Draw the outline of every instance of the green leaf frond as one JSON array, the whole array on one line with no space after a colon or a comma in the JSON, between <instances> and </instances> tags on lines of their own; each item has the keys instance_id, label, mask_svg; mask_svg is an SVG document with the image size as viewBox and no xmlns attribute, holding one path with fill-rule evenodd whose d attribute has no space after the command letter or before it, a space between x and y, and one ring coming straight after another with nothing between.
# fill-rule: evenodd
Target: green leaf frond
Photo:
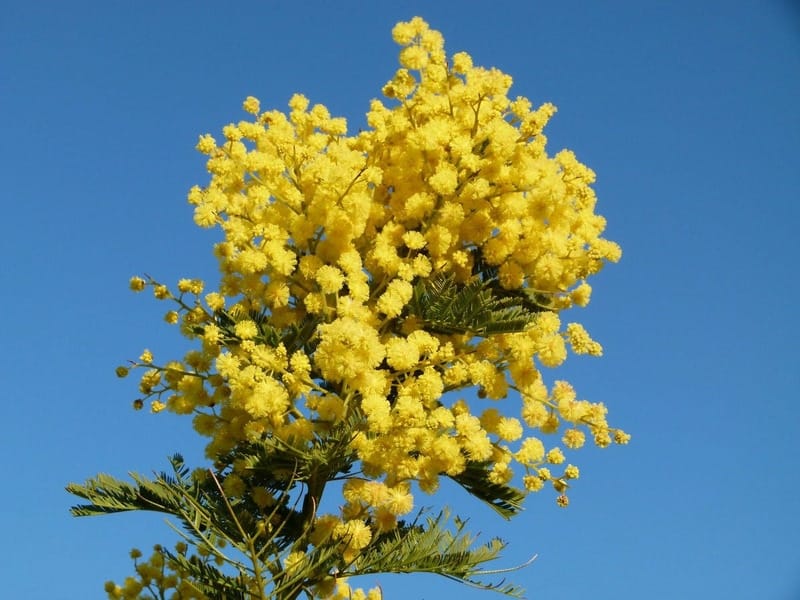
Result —
<instances>
[{"instance_id":1,"label":"green leaf frond","mask_svg":"<svg viewBox=\"0 0 800 600\"><path fill-rule=\"evenodd\" d=\"M173 474L160 473L153 480L132 472L133 483L124 482L104 473L90 479L83 485L73 483L67 486L67 491L90 502L71 507L72 516L92 516L136 510L159 512L176 517L190 537L188 541L203 543L213 548L215 539L224 539L236 547L241 547L246 541L242 532L241 521L254 531L261 514L252 511L249 505L231 513L229 501L219 487L217 477L212 472L205 478L190 477L181 455L175 455L170 461L173 468ZM274 539L261 540L261 544L274 543Z\"/></svg>"},{"instance_id":2,"label":"green leaf frond","mask_svg":"<svg viewBox=\"0 0 800 600\"><path fill-rule=\"evenodd\" d=\"M298 482L304 482L315 477L334 477L338 474L345 474L349 472L357 458L350 444L364 417L357 411L353 411L350 415L326 429L322 429L322 423L311 440L292 443L270 436L265 437L257 442L239 444L227 455L220 460L221 464L231 465L235 464L240 465L239 470L244 471L255 484L271 489L285 489L286 483L290 478Z\"/></svg>"},{"instance_id":3,"label":"green leaf frond","mask_svg":"<svg viewBox=\"0 0 800 600\"><path fill-rule=\"evenodd\" d=\"M479 579L485 576L502 573L506 571L483 571L479 566L496 559L505 547L503 540L495 538L483 545L476 545L476 537L464 531L467 522L456 517L451 521L448 513L443 511L434 517L427 517L424 524L419 524L419 516L412 524L401 524L396 529L381 536L361 555L348 571L348 575L361 575L383 573L427 573L436 574L461 583L487 590L495 591L513 597L521 597L524 591L517 586L500 581L493 583Z\"/></svg>"},{"instance_id":4,"label":"green leaf frond","mask_svg":"<svg viewBox=\"0 0 800 600\"><path fill-rule=\"evenodd\" d=\"M297 323L281 328L274 327L270 322L271 314L269 310L251 311L222 309L214 312L213 323L221 330L221 339L224 345L228 347L238 345L242 340L235 334L235 325L239 322L246 319L253 321L259 329L254 341L273 347L283 344L289 354L301 349L308 353L313 352L315 341L314 333L322 320L316 315L307 315ZM205 327L199 325L193 329L193 333L201 336Z\"/></svg>"},{"instance_id":5,"label":"green leaf frond","mask_svg":"<svg viewBox=\"0 0 800 600\"><path fill-rule=\"evenodd\" d=\"M92 504L82 504L71 507L70 511L73 516L91 516L136 510L145 510L169 513L173 513L177 506L174 487L166 483L150 480L138 474L132 473L131 476L135 484L128 483L106 474L99 474L82 485L73 483L66 487L67 491L79 497L89 500Z\"/></svg>"},{"instance_id":6,"label":"green leaf frond","mask_svg":"<svg viewBox=\"0 0 800 600\"><path fill-rule=\"evenodd\" d=\"M530 323L537 313L543 309L527 301L527 296L521 292L517 293L501 289L494 279L485 280L476 277L467 283L458 283L452 274L436 276L419 282L414 286L412 298L407 307L408 315L420 319L428 330L445 334L469 334L484 337L493 334L521 332Z\"/></svg>"},{"instance_id":7,"label":"green leaf frond","mask_svg":"<svg viewBox=\"0 0 800 600\"><path fill-rule=\"evenodd\" d=\"M506 485L493 482L489 477L492 465L490 462L469 462L466 468L462 473L450 477L472 495L486 503L503 517L509 519L519 513L522 509L522 504L526 496L522 490Z\"/></svg>"}]
</instances>

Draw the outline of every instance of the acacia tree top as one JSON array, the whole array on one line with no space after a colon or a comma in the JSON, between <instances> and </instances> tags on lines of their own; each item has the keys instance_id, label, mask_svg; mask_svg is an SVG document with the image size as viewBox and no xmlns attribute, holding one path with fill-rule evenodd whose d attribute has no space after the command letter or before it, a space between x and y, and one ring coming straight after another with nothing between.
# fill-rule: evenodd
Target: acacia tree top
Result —
<instances>
[{"instance_id":1,"label":"acacia tree top","mask_svg":"<svg viewBox=\"0 0 800 600\"><path fill-rule=\"evenodd\" d=\"M413 485L433 494L443 476L449 477L505 514L513 513L523 492L540 490L549 482L565 507L569 482L578 477L578 468L566 463L565 452L583 446L587 433L597 446L628 442L628 435L607 425L605 405L581 400L567 381L546 386L540 371L563 363L569 345L576 354L601 355L601 348L577 322L562 326L560 311L589 303L589 277L622 255L618 245L603 238L605 219L595 213L594 174L567 149L549 157L543 129L556 107L508 96L512 78L498 70L475 67L466 52L447 57L441 34L418 17L394 27L393 37L400 46L400 68L382 90L386 100L371 101L366 130L349 136L345 120L295 94L287 111L262 111L258 100L249 96L243 106L252 118L224 127L222 141L204 134L196 148L208 157L209 184L189 191L197 225L221 228L225 238L214 247L222 277L218 289L205 294L203 281L182 279L174 292L152 279L132 278L134 291L152 287L156 297L178 303L165 317L198 345L181 359L159 365L148 351L133 365L144 369L137 406L149 401L153 410L193 415L195 430L208 438L207 456L227 468L223 489L229 499L249 497L264 508L275 502L274 490L251 479L253 461L232 459L241 448L265 443L297 457L308 457L332 439L336 448L302 469L273 461L272 469L304 484L313 505L301 511L308 531L281 559L286 569L297 569L308 549L335 540L347 565L355 565L374 540L398 527L398 518L413 511ZM338 515L318 515L316 508L327 480L344 479L344 502ZM479 401L458 397L455 391L478 387Z\"/></svg>"}]
</instances>

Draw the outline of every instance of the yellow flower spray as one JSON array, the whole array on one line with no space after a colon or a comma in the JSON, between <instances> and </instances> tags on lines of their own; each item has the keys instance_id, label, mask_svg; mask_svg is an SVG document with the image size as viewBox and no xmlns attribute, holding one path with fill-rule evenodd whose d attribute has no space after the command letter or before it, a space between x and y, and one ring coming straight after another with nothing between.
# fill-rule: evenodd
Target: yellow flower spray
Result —
<instances>
[{"instance_id":1,"label":"yellow flower spray","mask_svg":"<svg viewBox=\"0 0 800 600\"><path fill-rule=\"evenodd\" d=\"M198 227L220 227L224 237L214 248L221 275L218 289L204 295L204 282L183 278L174 291L150 278L133 277L130 287L174 304L165 318L197 345L180 360L158 366L148 350L131 367L143 369L137 405L193 416L196 431L208 439L206 454L215 465L226 497L268 512L277 500L254 482L253 462L229 457L259 444L304 458L334 436L340 465L319 460L307 469L283 464L285 489L303 483L305 503L292 514L299 524L283 568L271 568L272 597L295 597L300 589L318 597L348 597L347 584L309 566L309 549L334 548L340 574L364 573L367 552L414 510L414 489L434 494L442 477L449 477L497 508L512 514L523 494L551 487L564 507L570 482L578 477L578 467L566 463L565 453L581 447L587 435L600 447L628 441L629 435L607 425L605 405L581 400L566 381L547 387L540 370L560 366L569 352L599 356L603 349L578 322L562 326L560 311L588 304L592 289L586 280L622 255L618 245L601 237L606 223L595 211L594 173L567 150L548 156L543 129L556 110L550 103L536 108L524 97L510 97L511 78L498 70L475 67L466 52L447 57L441 34L416 17L393 28L393 38L400 46L400 68L382 89L386 101L373 100L367 114L368 129L348 136L346 121L300 95L291 97L288 111L262 110L259 100L249 96L242 106L250 118L224 126L220 140L203 134L196 149L206 156L210 182L188 192ZM317 514L326 481L345 479L340 514ZM456 392L477 387L479 399L470 402ZM110 587L110 597L124 597L131 585ZM288 594L283 586L292 576L303 581Z\"/></svg>"}]
</instances>

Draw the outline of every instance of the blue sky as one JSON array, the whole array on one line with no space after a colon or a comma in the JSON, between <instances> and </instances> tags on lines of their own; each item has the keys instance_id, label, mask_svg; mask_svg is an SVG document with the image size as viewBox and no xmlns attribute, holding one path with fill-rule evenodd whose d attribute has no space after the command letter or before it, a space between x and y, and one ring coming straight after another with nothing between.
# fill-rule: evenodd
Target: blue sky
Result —
<instances>
[{"instance_id":1,"label":"blue sky","mask_svg":"<svg viewBox=\"0 0 800 600\"><path fill-rule=\"evenodd\" d=\"M252 93L267 107L283 108L293 92L302 92L359 128L368 104L396 69L396 49L389 32L394 23L419 14L444 33L450 53L466 49L479 65L496 66L514 77L513 92L560 108L547 130L551 152L567 146L598 173L599 211L609 219L608 236L623 245L624 259L595 278L592 304L577 316L606 347L603 359L573 359L548 377L572 380L582 396L609 404L612 422L634 434L629 447L584 451L575 457L583 472L566 511L557 508L549 494L531 497L525 513L510 523L453 493L444 498L486 536L499 535L510 543L501 566L511 566L539 553L536 564L512 576L538 600L720 598L800 599L800 485L796 463L800 417L797 318L800 199L800 10L797 3L765 0L558 2L214 2L75 2L5 2L0 27L0 169L3 175L2 360L0 364L7 421L2 437L0 513L6 538L0 549L5 597L35 600L103 598L102 582L130 574L129 548L172 539L160 516L139 515L73 520L64 484L96 474L161 469L175 450L197 458L201 446L185 420L130 410L136 381L115 379L114 367L148 347L164 358L179 355L181 343L160 319L164 307L127 291L128 277L145 271L168 283L185 276L216 277L210 248L216 234L195 228L184 196L191 185L206 183L203 158L193 150L198 136L244 117L240 102ZM432 577L378 578L388 598L495 597Z\"/></svg>"}]
</instances>

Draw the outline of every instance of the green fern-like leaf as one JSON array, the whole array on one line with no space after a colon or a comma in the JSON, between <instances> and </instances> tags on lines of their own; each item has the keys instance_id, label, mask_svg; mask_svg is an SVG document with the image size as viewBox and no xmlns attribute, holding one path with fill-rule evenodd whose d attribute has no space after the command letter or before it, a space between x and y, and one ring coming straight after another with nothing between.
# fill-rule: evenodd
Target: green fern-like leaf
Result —
<instances>
[{"instance_id":1,"label":"green fern-like leaf","mask_svg":"<svg viewBox=\"0 0 800 600\"><path fill-rule=\"evenodd\" d=\"M466 521L455 518L449 528L449 516L445 511L434 517L427 517L424 525L415 522L409 525L400 525L393 531L382 536L360 557L350 573L357 575L380 573L427 573L436 574L458 582L515 597L521 597L523 590L517 586L501 581L492 584L479 578L491 573L478 568L483 564L495 560L506 544L496 537L486 544L476 545L476 537L464 531Z\"/></svg>"},{"instance_id":2,"label":"green fern-like leaf","mask_svg":"<svg viewBox=\"0 0 800 600\"><path fill-rule=\"evenodd\" d=\"M470 462L462 473L450 477L472 495L486 503L505 518L509 519L521 511L523 502L526 496L524 492L511 486L494 483L489 478L491 463L485 462Z\"/></svg>"},{"instance_id":3,"label":"green fern-like leaf","mask_svg":"<svg viewBox=\"0 0 800 600\"><path fill-rule=\"evenodd\" d=\"M523 298L501 289L494 279L485 280L478 276L464 284L457 283L452 275L441 275L416 283L407 310L409 315L419 318L429 330L446 334L470 334L484 337L490 334L520 332L526 327L540 310L526 304Z\"/></svg>"},{"instance_id":4,"label":"green fern-like leaf","mask_svg":"<svg viewBox=\"0 0 800 600\"><path fill-rule=\"evenodd\" d=\"M139 493L138 487L118 480L108 474L99 474L82 485L76 484L69 484L66 489L72 494L91 501L91 504L82 504L71 507L70 512L75 516L90 516L136 510L150 510L152 505L144 506L144 499ZM163 497L159 499L165 504L169 503L169 498Z\"/></svg>"},{"instance_id":5,"label":"green fern-like leaf","mask_svg":"<svg viewBox=\"0 0 800 600\"><path fill-rule=\"evenodd\" d=\"M219 460L220 464L231 465L235 463L245 467L257 485L273 490L278 489L285 490L289 479L299 482L304 482L316 477L332 477L349 472L358 457L349 445L363 418L357 410L346 418L324 430L324 436L319 432L308 442L287 443L283 440L268 436L256 442L240 443L227 455Z\"/></svg>"},{"instance_id":6,"label":"green fern-like leaf","mask_svg":"<svg viewBox=\"0 0 800 600\"><path fill-rule=\"evenodd\" d=\"M219 491L213 481L199 482L187 480L188 472L181 457L177 455L171 460L174 472L171 476L162 473L153 479L132 473L133 483L125 482L104 474L88 480L85 484L69 484L66 489L71 493L91 502L74 506L69 511L75 516L92 516L137 510L159 512L176 517L189 534L202 539L208 529L236 544L241 542L241 533L228 512L226 500Z\"/></svg>"},{"instance_id":7,"label":"green fern-like leaf","mask_svg":"<svg viewBox=\"0 0 800 600\"><path fill-rule=\"evenodd\" d=\"M319 317L312 315L307 315L298 323L280 329L273 326L270 321L270 312L266 310L256 311L252 310L241 314L234 314L225 310L217 310L214 314L214 323L221 331L221 341L226 346L236 346L242 341L235 332L235 326L240 320L247 319L253 321L259 330L254 340L271 347L275 347L282 343L286 348L289 354L301 349L309 353L313 352L314 339L313 332L321 321ZM204 326L198 326L193 329L194 334L202 335Z\"/></svg>"}]
</instances>

